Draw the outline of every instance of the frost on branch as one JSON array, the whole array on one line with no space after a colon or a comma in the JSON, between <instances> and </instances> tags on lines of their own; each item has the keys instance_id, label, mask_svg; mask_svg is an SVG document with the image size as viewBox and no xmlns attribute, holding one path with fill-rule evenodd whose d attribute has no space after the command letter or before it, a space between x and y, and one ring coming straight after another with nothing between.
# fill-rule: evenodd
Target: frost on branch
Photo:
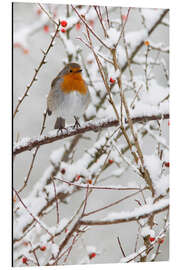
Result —
<instances>
[{"instance_id":1,"label":"frost on branch","mask_svg":"<svg viewBox=\"0 0 180 270\"><path fill-rule=\"evenodd\" d=\"M113 262L114 254L119 258L118 262L140 262L160 260L167 260L169 215L169 169L170 165L168 139L169 97L170 93L168 65L169 50L164 31L168 26L168 10L158 9L144 9L74 5L40 4L26 4L32 7L33 21L14 28L15 67L20 69L16 57L25 57L29 69L35 68L34 76L27 75L31 83L22 87L14 114L15 137L14 144L14 169L21 173L14 175L13 203L14 207L14 228L13 237L15 266L28 266L78 264ZM47 116L45 97L50 89L51 80L69 61L81 64L83 77L88 86L92 101L80 121L81 127L73 127L71 123L63 131L52 130L54 120ZM31 53L19 56L15 47L27 48ZM39 65L34 64L37 54L37 50L42 52ZM119 247L111 235L117 234ZM26 124L26 129L22 123L23 117ZM97 226L101 226L101 234ZM29 88L32 93L29 97ZM34 104L38 104L38 110Z\"/></svg>"}]
</instances>

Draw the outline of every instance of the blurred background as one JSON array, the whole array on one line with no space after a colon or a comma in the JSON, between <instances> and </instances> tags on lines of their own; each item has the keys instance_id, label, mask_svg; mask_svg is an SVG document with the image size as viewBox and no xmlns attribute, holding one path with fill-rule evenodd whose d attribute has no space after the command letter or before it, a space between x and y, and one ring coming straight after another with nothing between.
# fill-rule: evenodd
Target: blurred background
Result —
<instances>
[{"instance_id":1,"label":"blurred background","mask_svg":"<svg viewBox=\"0 0 180 270\"><path fill-rule=\"evenodd\" d=\"M50 33L54 31L53 25L49 21L46 14L43 21L36 30L29 33L27 40L23 40L26 32L38 19L40 10L37 4L21 3L14 3L13 6L14 47L13 52L13 104L15 109L19 97L21 97L34 74L34 70L38 65L42 58L41 49L46 49L50 41ZM47 64L43 66L38 75L38 81L34 83L30 90L29 95L20 106L20 110L17 114L14 121L14 143L24 137L31 137L39 134L43 118L43 113L46 109L46 97L50 89L51 82L63 67L63 62L66 55L62 44L60 40L56 40L55 46L50 51L47 57ZM135 243L135 238L138 228L137 223L131 222L131 223L103 226L97 226L93 227L85 234L72 251L70 264L77 264L77 254L82 253L84 244L88 246L95 245L100 253L91 263L118 263L120 258L120 250L117 241L117 236L119 236L127 255L131 253ZM50 165L49 157L53 150L55 150L64 145L71 139L65 139L41 147L38 152L34 166L27 186L20 196L26 197L32 189L33 186L41 177L46 168ZM14 173L13 177L14 187L18 189L22 186L26 177L32 157L32 152L24 152L16 157L14 164ZM94 191L88 202L88 210L91 210L91 203L95 209L116 200L120 199L120 196L124 197L128 192L121 193L114 191ZM60 204L60 211L62 216L70 218L81 202L85 195L84 191L74 193L69 204ZM169 36L168 29L161 24L152 35L151 40L157 43L160 42L168 46L169 40ZM138 9L133 8L126 28L126 32L138 30L141 24L139 17ZM83 154L92 144L97 139L93 132L87 134L93 140L83 140L76 154L76 159ZM76 38L81 35L83 30L77 27L70 32L73 42L82 48L84 56L90 54L87 48ZM169 256L169 243L167 238L161 248L162 252L158 257L158 261L168 260ZM155 147L154 141L148 136L143 146L144 153L150 154ZM123 176L120 183L128 183L131 179L136 180L132 171L128 170ZM136 196L134 200L122 202L120 210L133 209L136 205L134 201ZM158 83L163 86L166 84L164 77L160 69L155 67L156 78L158 78ZM55 118L47 117L45 133L53 129ZM53 225L56 218L55 211L52 211L46 220L49 225ZM114 8L109 16L114 20L120 16L119 9ZM163 134L168 142L169 139L168 134L167 121L164 121ZM66 6L62 5L60 11L63 19L66 10ZM99 28L95 20L92 22L98 33ZM108 179L107 184L115 184L114 179ZM164 58L168 67L168 55L165 53ZM163 222L161 215L157 215L157 220ZM127 14L127 8L122 8L122 13ZM108 211L101 214L97 214L96 217L104 216ZM113 211L119 211L118 205L113 208ZM18 46L21 39L23 46ZM136 72L138 73L140 69L136 66ZM20 31L24 28L24 32Z\"/></svg>"}]
</instances>

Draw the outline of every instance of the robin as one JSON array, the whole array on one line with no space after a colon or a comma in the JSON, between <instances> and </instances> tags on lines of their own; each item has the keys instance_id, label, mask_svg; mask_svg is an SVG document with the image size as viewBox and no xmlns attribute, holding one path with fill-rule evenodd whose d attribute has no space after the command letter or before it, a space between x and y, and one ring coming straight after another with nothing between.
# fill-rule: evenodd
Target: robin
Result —
<instances>
[{"instance_id":1,"label":"robin","mask_svg":"<svg viewBox=\"0 0 180 270\"><path fill-rule=\"evenodd\" d=\"M65 129L65 120L70 121L74 118L75 122L74 127L80 126L79 121L79 117L83 115L88 106L90 102L90 96L88 88L85 82L82 77L82 70L79 64L75 63L70 63L65 66L62 70L52 82L51 85L51 89L48 95L47 100L47 111L48 115L51 115L53 111L57 116L57 120L56 120L54 128L60 130Z\"/></svg>"}]
</instances>

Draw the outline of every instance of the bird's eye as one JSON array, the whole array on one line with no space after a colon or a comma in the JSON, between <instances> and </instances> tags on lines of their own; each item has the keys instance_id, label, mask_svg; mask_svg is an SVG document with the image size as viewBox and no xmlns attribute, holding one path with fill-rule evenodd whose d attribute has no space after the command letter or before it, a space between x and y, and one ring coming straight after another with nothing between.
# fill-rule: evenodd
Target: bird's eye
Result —
<instances>
[{"instance_id":1,"label":"bird's eye","mask_svg":"<svg viewBox=\"0 0 180 270\"><path fill-rule=\"evenodd\" d=\"M74 72L71 70L70 68L70 72Z\"/></svg>"}]
</instances>

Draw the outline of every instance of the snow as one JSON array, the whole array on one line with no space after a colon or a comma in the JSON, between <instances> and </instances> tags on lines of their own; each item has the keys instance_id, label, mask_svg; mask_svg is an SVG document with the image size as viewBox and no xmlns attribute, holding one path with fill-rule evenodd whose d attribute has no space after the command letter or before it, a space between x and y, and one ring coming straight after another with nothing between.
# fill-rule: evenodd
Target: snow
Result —
<instances>
[{"instance_id":1,"label":"snow","mask_svg":"<svg viewBox=\"0 0 180 270\"><path fill-rule=\"evenodd\" d=\"M147 169L149 173L152 180L154 181L158 181L161 171L162 165L162 161L157 157L159 156L151 155L144 155L144 165Z\"/></svg>"},{"instance_id":2,"label":"snow","mask_svg":"<svg viewBox=\"0 0 180 270\"><path fill-rule=\"evenodd\" d=\"M155 193L156 197L159 197L160 195L165 196L167 193L169 186L169 177L167 174L166 176L162 176L158 181L154 183Z\"/></svg>"},{"instance_id":3,"label":"snow","mask_svg":"<svg viewBox=\"0 0 180 270\"><path fill-rule=\"evenodd\" d=\"M111 28L107 30L108 38L106 41L107 46L112 47L113 47L117 44L119 37L120 34L119 31L118 32L115 28Z\"/></svg>"},{"instance_id":4,"label":"snow","mask_svg":"<svg viewBox=\"0 0 180 270\"><path fill-rule=\"evenodd\" d=\"M141 229L141 235L144 239L147 235L148 236L154 237L155 235L155 234L154 230L150 229L150 228L148 225L144 227Z\"/></svg>"},{"instance_id":5,"label":"snow","mask_svg":"<svg viewBox=\"0 0 180 270\"><path fill-rule=\"evenodd\" d=\"M147 27L147 29L149 29L153 26L154 22L158 20L160 16L163 12L164 11L163 9L159 10L151 9L147 8L149 9L141 9L141 12L145 19L145 23Z\"/></svg>"},{"instance_id":6,"label":"snow","mask_svg":"<svg viewBox=\"0 0 180 270\"><path fill-rule=\"evenodd\" d=\"M51 246L51 250L52 254L54 257L55 259L58 253L59 249L59 248L57 244L53 243Z\"/></svg>"},{"instance_id":7,"label":"snow","mask_svg":"<svg viewBox=\"0 0 180 270\"><path fill-rule=\"evenodd\" d=\"M89 246L91 245L87 246L86 247L88 254L90 254L94 252L96 253L97 250L95 246Z\"/></svg>"},{"instance_id":8,"label":"snow","mask_svg":"<svg viewBox=\"0 0 180 270\"><path fill-rule=\"evenodd\" d=\"M140 41L144 41L146 40L148 35L148 31L145 29L139 29L141 30L126 33L125 37L126 41L130 48L130 52L134 47L137 47L139 45Z\"/></svg>"},{"instance_id":9,"label":"snow","mask_svg":"<svg viewBox=\"0 0 180 270\"><path fill-rule=\"evenodd\" d=\"M112 221L120 219L125 219L127 220L133 218L139 218L139 217L144 215L149 214L157 210L160 210L164 208L169 205L169 200L167 199L163 199L154 204L145 205L138 208L136 208L132 211L123 211L118 213L114 212L110 213L104 218L101 220L106 221Z\"/></svg>"},{"instance_id":10,"label":"snow","mask_svg":"<svg viewBox=\"0 0 180 270\"><path fill-rule=\"evenodd\" d=\"M153 155L144 155L144 164L146 167L150 175L155 191L155 196L157 197L161 195L166 195L168 187L169 187L169 177L164 175L161 176L162 164L163 163L157 156Z\"/></svg>"}]
</instances>

